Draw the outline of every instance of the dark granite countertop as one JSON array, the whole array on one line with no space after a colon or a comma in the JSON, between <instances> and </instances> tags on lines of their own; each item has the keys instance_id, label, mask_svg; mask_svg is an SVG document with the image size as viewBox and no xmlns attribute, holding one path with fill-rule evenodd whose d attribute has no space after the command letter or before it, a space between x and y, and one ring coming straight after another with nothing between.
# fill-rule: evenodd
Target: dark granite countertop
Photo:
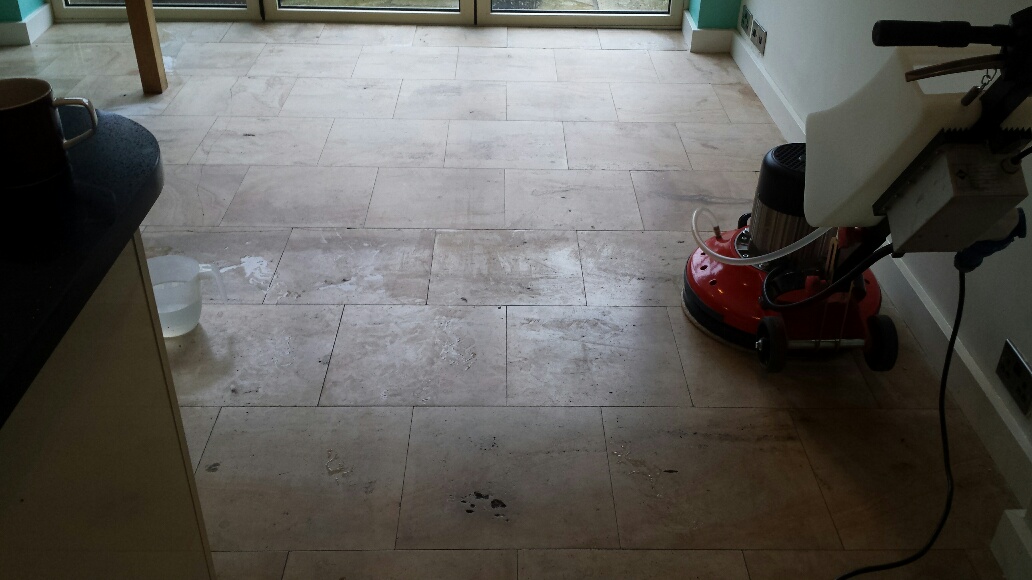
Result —
<instances>
[{"instance_id":1,"label":"dark granite countertop","mask_svg":"<svg viewBox=\"0 0 1032 580\"><path fill-rule=\"evenodd\" d=\"M7 419L67 330L133 235L159 195L163 182L160 152L155 137L137 123L115 114L100 112L98 130L94 136L68 151L72 172L64 187L50 187L45 193L6 189L0 180L0 201L6 208L0 212L0 269L3 273L0 288L0 427ZM81 107L62 107L60 112L66 135L77 135L88 126L88 116Z\"/></svg>"}]
</instances>

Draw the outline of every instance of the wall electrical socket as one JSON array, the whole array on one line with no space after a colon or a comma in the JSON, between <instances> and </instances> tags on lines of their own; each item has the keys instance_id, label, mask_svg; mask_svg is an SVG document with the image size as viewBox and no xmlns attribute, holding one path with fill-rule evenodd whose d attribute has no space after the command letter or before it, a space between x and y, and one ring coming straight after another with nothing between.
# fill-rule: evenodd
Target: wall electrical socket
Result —
<instances>
[{"instance_id":1,"label":"wall electrical socket","mask_svg":"<svg viewBox=\"0 0 1032 580\"><path fill-rule=\"evenodd\" d=\"M761 55L765 54L765 49L767 42L767 31L757 22L753 19L752 31L751 29L750 39Z\"/></svg>"},{"instance_id":2,"label":"wall electrical socket","mask_svg":"<svg viewBox=\"0 0 1032 580\"><path fill-rule=\"evenodd\" d=\"M1021 354L1010 340L1006 340L1005 344L997 366L996 372L1016 402L1023 413L1027 415L1032 407L1032 369L1027 361Z\"/></svg>"},{"instance_id":3,"label":"wall electrical socket","mask_svg":"<svg viewBox=\"0 0 1032 580\"><path fill-rule=\"evenodd\" d=\"M741 29L747 37L751 35L752 32L753 16L747 5L743 4L741 14L739 25Z\"/></svg>"}]
</instances>

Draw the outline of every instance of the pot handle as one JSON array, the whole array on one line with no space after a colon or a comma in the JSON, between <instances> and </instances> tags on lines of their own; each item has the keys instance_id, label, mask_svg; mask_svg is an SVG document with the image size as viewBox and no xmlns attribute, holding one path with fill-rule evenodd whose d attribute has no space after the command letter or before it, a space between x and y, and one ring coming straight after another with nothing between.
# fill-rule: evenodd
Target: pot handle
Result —
<instances>
[{"instance_id":1,"label":"pot handle","mask_svg":"<svg viewBox=\"0 0 1032 580\"><path fill-rule=\"evenodd\" d=\"M86 108L90 115L91 128L84 132L70 139L63 140L63 148L66 150L93 136L98 126L98 119L96 111L92 103L87 98L81 98L71 97L69 98L59 98L54 100L54 107L66 105L73 106L80 106Z\"/></svg>"}]
</instances>

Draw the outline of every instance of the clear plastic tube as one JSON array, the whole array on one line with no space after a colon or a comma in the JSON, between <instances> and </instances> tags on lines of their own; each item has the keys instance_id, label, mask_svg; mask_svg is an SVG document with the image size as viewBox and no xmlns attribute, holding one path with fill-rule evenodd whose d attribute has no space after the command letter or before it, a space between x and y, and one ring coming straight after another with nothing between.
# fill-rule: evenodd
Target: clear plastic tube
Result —
<instances>
[{"instance_id":1,"label":"clear plastic tube","mask_svg":"<svg viewBox=\"0 0 1032 580\"><path fill-rule=\"evenodd\" d=\"M820 238L833 228L827 227L818 228L813 232L790 245L773 252L760 256L745 258L737 258L719 255L707 246L699 234L699 229L697 224L700 214L704 213L709 215L715 223L716 216L707 208L697 208L693 213L691 222L692 228L692 236L701 250L713 259L724 264L740 266L752 266L773 261L799 250Z\"/></svg>"}]
</instances>

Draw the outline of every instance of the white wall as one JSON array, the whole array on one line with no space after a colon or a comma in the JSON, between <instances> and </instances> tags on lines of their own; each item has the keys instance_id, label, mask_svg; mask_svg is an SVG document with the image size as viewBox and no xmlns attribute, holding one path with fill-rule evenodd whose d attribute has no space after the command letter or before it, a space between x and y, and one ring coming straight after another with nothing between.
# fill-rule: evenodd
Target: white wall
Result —
<instances>
[{"instance_id":1,"label":"white wall","mask_svg":"<svg viewBox=\"0 0 1032 580\"><path fill-rule=\"evenodd\" d=\"M761 74L753 78L774 84L775 90L756 88L760 95L783 95L780 103L767 102L769 108L787 107L791 115L775 116L786 135L803 134L801 126L785 126L786 120L804 121L808 114L836 105L866 82L882 64L889 50L872 46L871 36L873 23L880 19L968 20L978 25L1006 22L1009 15L1032 4L1030 0L745 0L756 20L768 30L768 42L765 56L743 54L740 42L735 53L745 72L754 60ZM1032 357L1032 240L1026 239L988 260L984 266L968 277L968 304L960 338L974 365L973 374L989 378L981 385L985 399L993 404L964 408L973 422L992 420L1009 425L1010 449L1023 448L1026 456L1032 448L1032 422L1018 411L994 373L1005 338L1010 338L1027 357ZM903 259L912 287L924 299L923 307L937 311L952 323L956 302L957 275L950 255L916 254ZM1032 487L1027 468L1010 470L1009 481L1023 503L1032 495ZM1032 163L1025 163L1026 176L1032 186ZM1032 218L1032 200L1025 200L1024 209ZM975 414L996 413L1000 417L970 417ZM988 440L990 451L1001 447Z\"/></svg>"}]
</instances>

